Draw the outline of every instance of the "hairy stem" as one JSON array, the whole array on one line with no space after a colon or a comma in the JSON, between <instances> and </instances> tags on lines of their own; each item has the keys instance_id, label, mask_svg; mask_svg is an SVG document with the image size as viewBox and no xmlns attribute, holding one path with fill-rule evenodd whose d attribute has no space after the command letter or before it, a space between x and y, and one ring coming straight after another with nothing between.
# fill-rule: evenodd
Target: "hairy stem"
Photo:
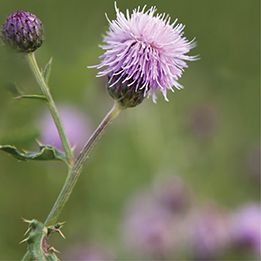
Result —
<instances>
[{"instance_id":1,"label":"hairy stem","mask_svg":"<svg viewBox=\"0 0 261 261\"><path fill-rule=\"evenodd\" d=\"M56 223L62 211L62 210L69 198L80 175L82 167L87 159L90 152L102 135L104 131L114 119L118 116L122 109L118 103L116 102L111 110L107 114L87 142L80 153L72 167L69 170L68 175L65 182L63 187L45 222L45 226L53 225Z\"/></svg>"},{"instance_id":2,"label":"hairy stem","mask_svg":"<svg viewBox=\"0 0 261 261\"><path fill-rule=\"evenodd\" d=\"M64 148L65 153L67 160L70 165L73 163L73 153L69 142L65 134L65 133L61 120L60 116L53 99L48 86L40 70L35 57L34 53L30 53L26 55L28 62L31 69L34 74L35 78L41 89L42 93L46 98L48 106L49 109L57 129L62 143Z\"/></svg>"}]
</instances>

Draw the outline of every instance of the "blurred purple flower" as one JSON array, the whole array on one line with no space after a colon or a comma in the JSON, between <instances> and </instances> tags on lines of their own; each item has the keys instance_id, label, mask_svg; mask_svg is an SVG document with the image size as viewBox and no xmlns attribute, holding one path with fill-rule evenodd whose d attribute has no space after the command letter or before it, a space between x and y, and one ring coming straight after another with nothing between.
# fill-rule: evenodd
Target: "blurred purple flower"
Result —
<instances>
[{"instance_id":1,"label":"blurred purple flower","mask_svg":"<svg viewBox=\"0 0 261 261\"><path fill-rule=\"evenodd\" d=\"M190 249L193 258L201 260L212 260L220 257L224 253L228 246L230 241L229 226L229 219L226 213L221 209L211 205L194 210L188 217L187 224L185 232L187 236L187 248Z\"/></svg>"},{"instance_id":2,"label":"blurred purple flower","mask_svg":"<svg viewBox=\"0 0 261 261\"><path fill-rule=\"evenodd\" d=\"M130 202L127 206L127 210L125 214L125 218L123 226L124 237L125 239L126 247L134 252L139 258L144 257L149 257L160 258L169 256L170 252L174 250L173 237L173 231L170 229L172 228L173 216L167 211L159 206L154 204L152 200L151 195L144 193L140 193L133 199Z\"/></svg>"},{"instance_id":3,"label":"blurred purple flower","mask_svg":"<svg viewBox=\"0 0 261 261\"><path fill-rule=\"evenodd\" d=\"M71 248L70 248L64 256L62 260L75 261L111 261L116 260L112 257L112 253L109 250L97 245L93 245L87 244L85 245L81 244Z\"/></svg>"},{"instance_id":4,"label":"blurred purple flower","mask_svg":"<svg viewBox=\"0 0 261 261\"><path fill-rule=\"evenodd\" d=\"M183 33L184 25L178 24L176 19L172 24L168 15L164 14L156 14L156 7L152 7L146 11L146 5L142 9L139 7L130 14L129 10L126 11L126 15L119 10L115 3L116 15L116 19L111 21L108 19L110 26L109 30L104 38L104 45L101 47L106 51L100 58L102 59L101 63L95 67L99 69L104 68L98 75L99 77L108 75L110 79L109 83L111 87L121 82L122 84L127 83L128 88L136 91L144 90L144 96L152 94L153 101L156 101L156 90L160 90L167 101L167 89L174 91L173 86L180 90L183 86L177 82L187 65L186 61L192 61L197 58L186 55L195 45L194 41L189 41L185 38Z\"/></svg>"},{"instance_id":5,"label":"blurred purple flower","mask_svg":"<svg viewBox=\"0 0 261 261\"><path fill-rule=\"evenodd\" d=\"M87 140L91 133L90 129L90 125L87 116L85 115L75 107L66 105L62 105L58 107L65 130L65 134L66 133L71 144L75 149L76 153L80 153L79 152L81 148ZM40 120L40 128L41 134L40 141L45 144L51 145L55 147L60 150L63 150L63 147L53 120L50 115L49 112L45 112L42 116Z\"/></svg>"},{"instance_id":6,"label":"blurred purple flower","mask_svg":"<svg viewBox=\"0 0 261 261\"><path fill-rule=\"evenodd\" d=\"M244 247L249 248L253 251L259 256L261 255L261 205L253 203L242 207L235 212L232 217L232 236L234 243L240 247Z\"/></svg>"},{"instance_id":7,"label":"blurred purple flower","mask_svg":"<svg viewBox=\"0 0 261 261\"><path fill-rule=\"evenodd\" d=\"M165 208L170 211L174 214L180 214L188 209L190 204L190 199L191 193L189 189L181 178L177 176L170 176L166 178L157 182L156 183L154 188L155 198L157 202L160 206Z\"/></svg>"}]
</instances>

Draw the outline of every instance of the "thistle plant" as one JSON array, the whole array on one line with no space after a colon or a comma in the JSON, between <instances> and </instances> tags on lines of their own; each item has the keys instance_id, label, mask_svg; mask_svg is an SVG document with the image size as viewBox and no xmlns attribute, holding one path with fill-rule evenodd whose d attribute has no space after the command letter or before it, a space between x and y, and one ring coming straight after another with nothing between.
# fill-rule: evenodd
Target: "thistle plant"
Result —
<instances>
[{"instance_id":1,"label":"thistle plant","mask_svg":"<svg viewBox=\"0 0 261 261\"><path fill-rule=\"evenodd\" d=\"M109 30L104 38L104 43L101 47L105 50L98 65L91 66L99 70L97 77L107 77L108 81L107 89L109 94L114 100L113 106L87 141L82 150L76 156L66 134L62 120L51 93L48 83L51 65L51 59L47 64L44 70L40 70L34 53L43 43L43 30L42 23L38 17L30 12L18 11L8 16L2 27L1 38L6 45L24 53L33 74L41 90L41 95L31 94L22 95L18 98L40 99L45 102L53 119L62 144L62 148L57 148L50 145L40 144L39 151L29 152L21 150L12 145L1 145L0 149L12 155L19 160L62 160L67 166L68 174L63 186L50 212L44 222L40 222L34 219L25 221L30 225L23 241L27 243L27 252L22 260L37 260L41 261L52 260L57 260L54 248L49 245L48 239L51 234L57 232L62 235L61 229L63 224L59 222L60 214L68 201L80 175L82 169L88 158L91 151L112 121L125 109L139 105L147 97L152 96L153 101L156 102L156 95L159 90L167 101L167 90L181 89L182 85L177 82L187 65L186 61L192 61L197 58L187 54L195 45L194 40L190 41L183 35L184 26L175 20L172 24L170 17L165 14L156 14L156 8L137 8L131 13L127 10L125 14L119 10L115 3L116 19L109 22Z\"/></svg>"}]
</instances>

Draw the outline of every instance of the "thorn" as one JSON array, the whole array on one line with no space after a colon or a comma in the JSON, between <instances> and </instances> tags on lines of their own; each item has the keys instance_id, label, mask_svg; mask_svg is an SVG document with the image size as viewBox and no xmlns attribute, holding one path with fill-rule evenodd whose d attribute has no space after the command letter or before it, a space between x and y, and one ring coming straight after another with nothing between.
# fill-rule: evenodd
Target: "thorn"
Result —
<instances>
[{"instance_id":1,"label":"thorn","mask_svg":"<svg viewBox=\"0 0 261 261\"><path fill-rule=\"evenodd\" d=\"M62 233L60 229L57 229L57 231L64 240L66 238L64 234Z\"/></svg>"},{"instance_id":2,"label":"thorn","mask_svg":"<svg viewBox=\"0 0 261 261\"><path fill-rule=\"evenodd\" d=\"M41 143L42 142L37 139L35 140L39 147L42 147L44 145Z\"/></svg>"},{"instance_id":3,"label":"thorn","mask_svg":"<svg viewBox=\"0 0 261 261\"><path fill-rule=\"evenodd\" d=\"M29 237L26 238L19 242L19 244L20 244L24 243L28 241Z\"/></svg>"},{"instance_id":4,"label":"thorn","mask_svg":"<svg viewBox=\"0 0 261 261\"><path fill-rule=\"evenodd\" d=\"M30 227L25 231L24 236L28 234L30 232L31 228Z\"/></svg>"},{"instance_id":5,"label":"thorn","mask_svg":"<svg viewBox=\"0 0 261 261\"><path fill-rule=\"evenodd\" d=\"M66 223L66 221L64 221L57 224L58 225L61 227L65 225Z\"/></svg>"},{"instance_id":6,"label":"thorn","mask_svg":"<svg viewBox=\"0 0 261 261\"><path fill-rule=\"evenodd\" d=\"M54 252L55 253L60 253L60 251L59 251L53 247L51 247L47 250Z\"/></svg>"},{"instance_id":7,"label":"thorn","mask_svg":"<svg viewBox=\"0 0 261 261\"><path fill-rule=\"evenodd\" d=\"M65 239L66 238L64 234L62 233L61 229L64 225L66 222L64 221L65 222L61 222L55 225L56 229L54 230L59 233L61 237Z\"/></svg>"},{"instance_id":8,"label":"thorn","mask_svg":"<svg viewBox=\"0 0 261 261\"><path fill-rule=\"evenodd\" d=\"M48 234L54 233L55 232L59 233L60 236L65 239L66 238L64 234L62 233L61 229L66 222L62 222L58 223L54 225L47 228L48 230Z\"/></svg>"},{"instance_id":9,"label":"thorn","mask_svg":"<svg viewBox=\"0 0 261 261\"><path fill-rule=\"evenodd\" d=\"M32 220L29 220L22 217L22 221L26 223L31 224L32 222Z\"/></svg>"}]
</instances>

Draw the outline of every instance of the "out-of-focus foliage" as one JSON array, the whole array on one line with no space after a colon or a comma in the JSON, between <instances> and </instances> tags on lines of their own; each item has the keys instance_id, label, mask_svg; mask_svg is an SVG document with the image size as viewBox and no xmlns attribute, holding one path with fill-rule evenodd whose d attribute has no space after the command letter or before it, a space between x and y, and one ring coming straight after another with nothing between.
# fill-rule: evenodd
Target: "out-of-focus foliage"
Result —
<instances>
[{"instance_id":1,"label":"out-of-focus foliage","mask_svg":"<svg viewBox=\"0 0 261 261\"><path fill-rule=\"evenodd\" d=\"M157 5L159 12L166 12L186 25L186 35L191 39L195 36L199 46L193 50L193 54L200 54L201 59L190 64L181 81L185 89L169 95L170 103L160 99L155 106L149 99L136 108L127 110L109 129L103 139L95 149L63 214L60 221L67 221L63 231L68 239L64 240L54 236L52 244L62 252L76 245L87 245L95 255L100 246L104 246L109 256L125 259L134 258L122 243L124 222L126 205L131 195L154 181L170 175L180 176L193 192L197 200L193 202L193 207L199 210L203 202L211 201L231 211L249 202L257 202L259 198L259 119L259 0L226 0L216 1L202 0L148 1L140 0L124 1L118 0L119 9L132 9L138 5ZM19 9L28 10L38 15L44 24L45 40L43 45L36 54L42 67L53 57L52 72L49 81L54 98L59 103L71 104L81 110L92 123L92 128L96 125L112 104L105 87L106 79L95 79L96 71L85 67L97 63L101 51L98 47L107 28L106 12L111 19L115 16L113 5L114 1L101 0L93 1L58 1L0 0L0 18L1 24L10 12ZM0 260L15 260L20 258L25 251L24 246L18 244L26 228L20 217L44 221L63 183L66 173L61 162L18 162L8 155L0 153ZM38 130L39 118L45 109L45 102L29 99L15 100L9 89L14 83L23 94L39 93L39 89L22 55L0 46L0 144L11 144L27 150L37 149L36 139L41 136ZM247 252L240 257L247 260L254 257ZM231 251L228 258L238 258L238 253Z\"/></svg>"}]
</instances>

